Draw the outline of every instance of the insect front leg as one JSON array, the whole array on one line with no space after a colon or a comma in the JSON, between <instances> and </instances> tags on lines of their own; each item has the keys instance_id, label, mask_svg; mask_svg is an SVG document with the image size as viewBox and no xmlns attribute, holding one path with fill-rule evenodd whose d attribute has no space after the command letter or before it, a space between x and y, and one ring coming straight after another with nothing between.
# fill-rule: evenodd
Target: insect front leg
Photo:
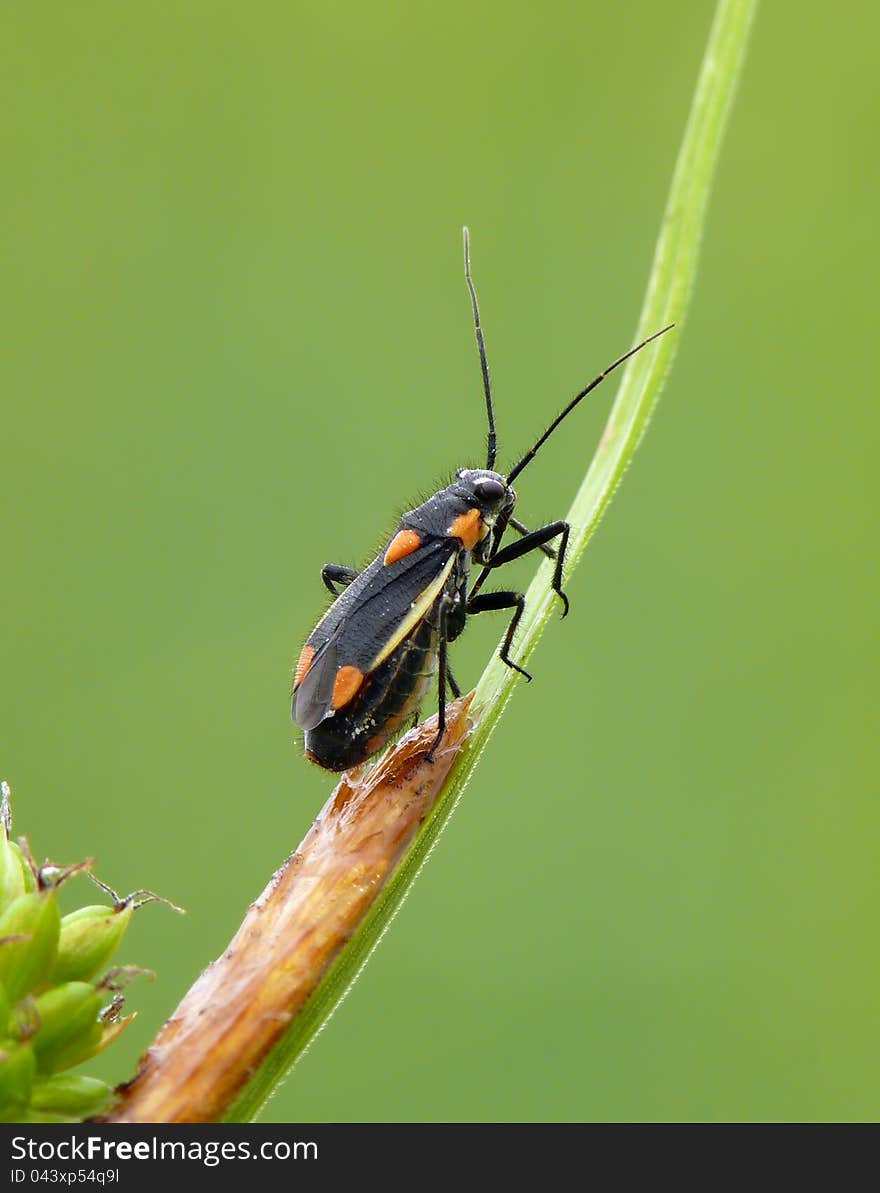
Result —
<instances>
[{"instance_id":1,"label":"insect front leg","mask_svg":"<svg viewBox=\"0 0 880 1193\"><path fill-rule=\"evenodd\" d=\"M485 566L474 587L475 592L489 571L512 561L536 549L542 549L549 540L559 536L560 540L551 587L563 603L563 618L567 615L569 608L569 601L562 589L562 578L566 552L570 533L570 526L565 520L559 520L527 534L518 542L512 543L497 552Z\"/></svg>"},{"instance_id":2,"label":"insect front leg","mask_svg":"<svg viewBox=\"0 0 880 1193\"><path fill-rule=\"evenodd\" d=\"M499 591L472 596L468 603L468 614L474 614L486 611L494 611L513 608L515 611L498 654L505 664L525 677L528 682L532 680L531 674L512 660L509 653L516 631L525 609L525 597L522 593L511 591Z\"/></svg>"},{"instance_id":3,"label":"insect front leg","mask_svg":"<svg viewBox=\"0 0 880 1193\"><path fill-rule=\"evenodd\" d=\"M334 596L340 596L338 590L333 586L337 583L345 587L354 581L360 574L357 570L342 565L327 564L322 569L321 575L323 583Z\"/></svg>"},{"instance_id":4,"label":"insect front leg","mask_svg":"<svg viewBox=\"0 0 880 1193\"><path fill-rule=\"evenodd\" d=\"M508 521L510 527L522 536L527 536L532 534L533 532L519 520L511 516ZM542 543L538 547L548 558L555 559L557 554L555 550Z\"/></svg>"}]
</instances>

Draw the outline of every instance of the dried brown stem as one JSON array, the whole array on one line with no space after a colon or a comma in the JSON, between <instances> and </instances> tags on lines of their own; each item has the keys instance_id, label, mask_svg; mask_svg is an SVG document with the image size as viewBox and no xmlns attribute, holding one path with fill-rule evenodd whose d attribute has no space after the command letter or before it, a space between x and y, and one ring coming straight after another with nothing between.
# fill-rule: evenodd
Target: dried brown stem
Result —
<instances>
[{"instance_id":1,"label":"dried brown stem","mask_svg":"<svg viewBox=\"0 0 880 1193\"><path fill-rule=\"evenodd\" d=\"M120 1090L120 1099L103 1120L113 1122L215 1122L221 1119L253 1076L291 1029L292 1023L327 974L370 909L435 802L471 724L467 713L471 698L467 695L447 709L447 733L432 762L425 757L436 733L436 716L413 729L380 762L360 775L344 775L299 848L276 873L250 910L224 954L201 974L141 1060L136 1076Z\"/></svg>"}]
</instances>

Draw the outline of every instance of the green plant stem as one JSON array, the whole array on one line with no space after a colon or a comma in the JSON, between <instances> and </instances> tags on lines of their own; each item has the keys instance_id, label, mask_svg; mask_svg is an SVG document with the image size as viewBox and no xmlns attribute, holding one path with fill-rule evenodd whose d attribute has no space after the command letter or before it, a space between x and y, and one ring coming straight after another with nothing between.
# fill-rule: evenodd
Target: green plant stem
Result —
<instances>
[{"instance_id":1,"label":"green plant stem","mask_svg":"<svg viewBox=\"0 0 880 1193\"><path fill-rule=\"evenodd\" d=\"M677 328L630 360L625 369L602 439L567 517L571 525L567 569L570 574L596 528L648 424L684 329L683 321L694 283L708 198L757 0L719 0L674 174L635 342L673 321ZM370 909L346 948L273 1053L228 1112L227 1122L253 1119L274 1088L330 1018L389 925L450 818L518 678L496 655L483 673L473 699L479 722L463 749L429 818ZM517 659L528 659L557 601L551 589L552 563L544 561L527 591L526 609L517 639Z\"/></svg>"}]
</instances>

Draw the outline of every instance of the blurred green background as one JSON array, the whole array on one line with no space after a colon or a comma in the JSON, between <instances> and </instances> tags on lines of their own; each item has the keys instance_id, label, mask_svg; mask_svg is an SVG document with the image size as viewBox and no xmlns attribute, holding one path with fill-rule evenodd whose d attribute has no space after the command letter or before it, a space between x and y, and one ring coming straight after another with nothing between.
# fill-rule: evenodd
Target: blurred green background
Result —
<instances>
[{"instance_id":1,"label":"blurred green background","mask_svg":"<svg viewBox=\"0 0 880 1193\"><path fill-rule=\"evenodd\" d=\"M322 606L321 564L362 561L404 508L483 452L481 388L460 261L460 224L469 222L498 408L502 464L524 449L573 391L630 343L713 5L249 4L106 3L4 6L0 55L4 117L2 436L3 604L0 772L13 783L18 830L61 861L96 854L101 876L123 891L149 885L190 909L186 920L156 907L139 912L121 957L159 971L130 992L139 1021L92 1071L119 1081L197 974L222 949L254 897L318 812L332 782L304 761L288 719L289 669ZM876 301L878 203L877 6L774 2L760 10L713 196L697 290L658 417L570 588L572 617L551 625L448 833L354 992L268 1109L270 1120L876 1119L878 1115L878 899ZM531 524L563 514L585 469L613 394L605 386L519 484L521 516ZM453 656L462 683L475 683L504 620L475 622ZM510 578L525 586L534 565L523 561Z\"/></svg>"}]
</instances>

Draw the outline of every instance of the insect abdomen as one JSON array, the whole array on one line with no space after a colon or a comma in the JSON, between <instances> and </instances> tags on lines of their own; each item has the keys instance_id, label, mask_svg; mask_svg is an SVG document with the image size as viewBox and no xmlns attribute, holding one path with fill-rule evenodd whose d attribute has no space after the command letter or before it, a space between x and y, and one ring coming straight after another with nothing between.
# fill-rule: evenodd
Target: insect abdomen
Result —
<instances>
[{"instance_id":1,"label":"insect abdomen","mask_svg":"<svg viewBox=\"0 0 880 1193\"><path fill-rule=\"evenodd\" d=\"M352 701L305 734L305 751L310 760L330 770L342 771L361 763L383 748L420 704L436 666L437 629L431 618L425 618L415 628L365 680L359 692Z\"/></svg>"}]
</instances>

